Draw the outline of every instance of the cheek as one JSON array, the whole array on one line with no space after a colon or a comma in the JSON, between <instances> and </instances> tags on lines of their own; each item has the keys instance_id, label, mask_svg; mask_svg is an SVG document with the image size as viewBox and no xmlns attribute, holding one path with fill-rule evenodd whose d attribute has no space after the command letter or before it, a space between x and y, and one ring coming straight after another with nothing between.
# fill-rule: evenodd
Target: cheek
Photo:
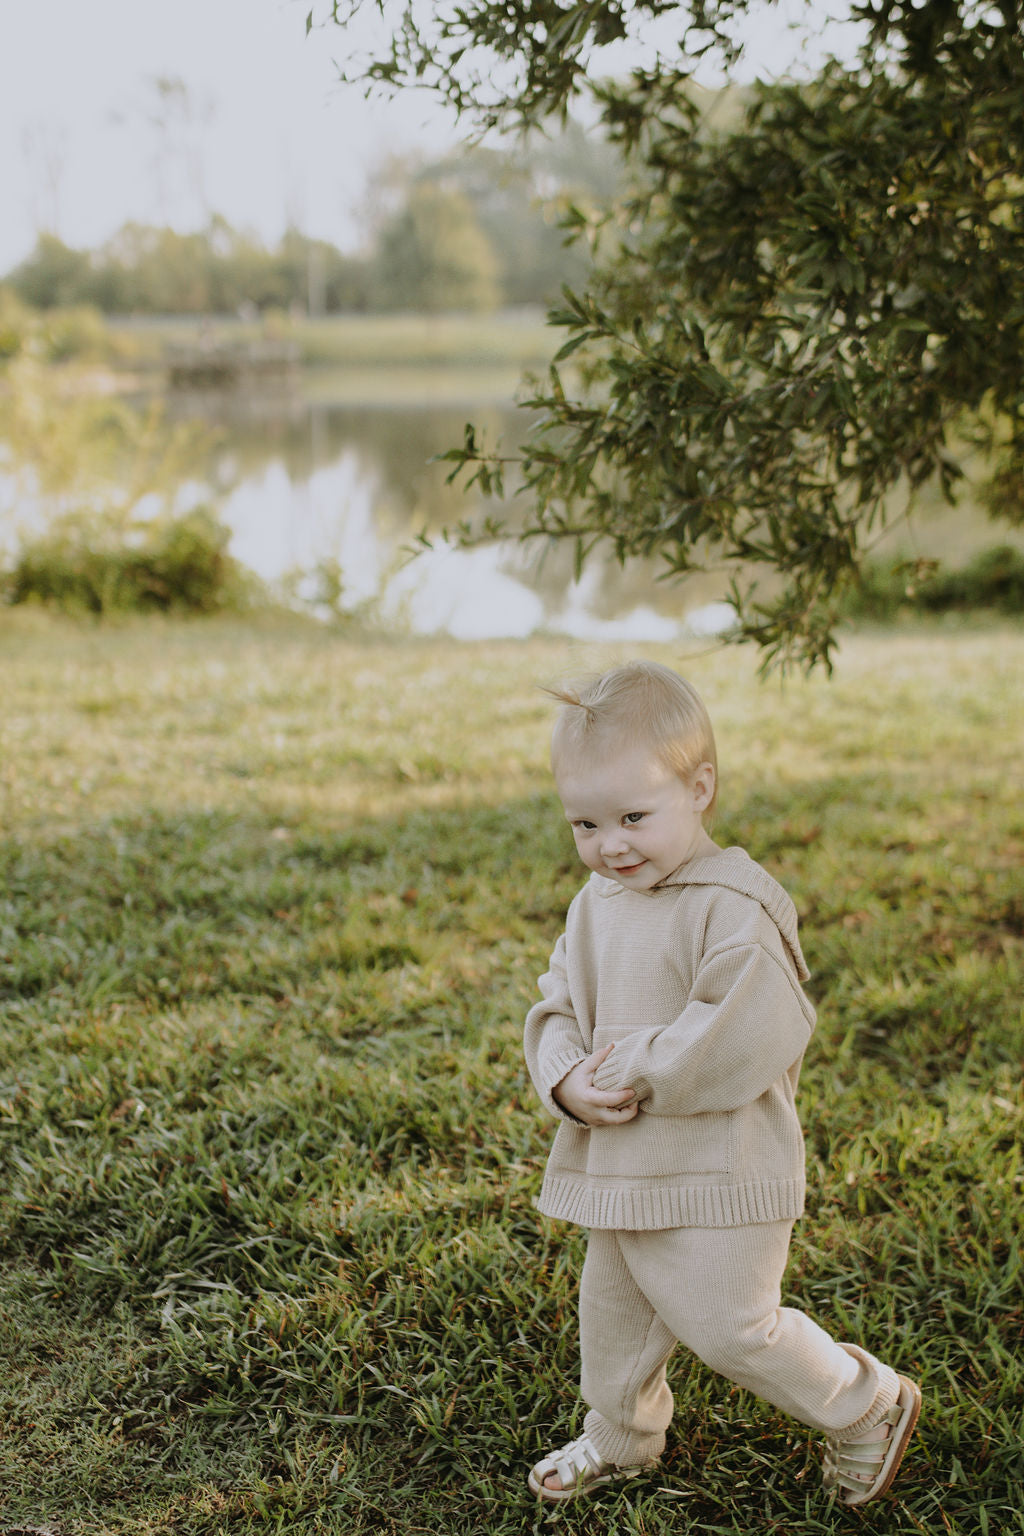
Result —
<instances>
[{"instance_id":1,"label":"cheek","mask_svg":"<svg viewBox=\"0 0 1024 1536\"><path fill-rule=\"evenodd\" d=\"M576 835L575 842L578 855L582 862L590 866L599 858L592 838L585 835Z\"/></svg>"}]
</instances>

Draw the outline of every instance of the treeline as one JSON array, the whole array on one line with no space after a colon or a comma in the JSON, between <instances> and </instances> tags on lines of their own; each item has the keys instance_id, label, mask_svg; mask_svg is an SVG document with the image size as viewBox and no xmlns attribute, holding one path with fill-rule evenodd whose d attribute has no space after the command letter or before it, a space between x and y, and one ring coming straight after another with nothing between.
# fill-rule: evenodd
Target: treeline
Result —
<instances>
[{"instance_id":1,"label":"treeline","mask_svg":"<svg viewBox=\"0 0 1024 1536\"><path fill-rule=\"evenodd\" d=\"M567 244L560 217L570 205L607 202L622 175L614 149L576 126L527 152L472 149L426 166L395 162L377 177L361 250L352 253L293 229L273 249L216 215L204 230L188 233L129 222L98 250L75 249L51 233L40 236L33 254L3 279L22 301L39 310L84 305L115 314L241 313L294 308L310 314L459 310L486 311L508 305L544 304L557 295L563 283L579 283L589 258L582 243Z\"/></svg>"}]
</instances>

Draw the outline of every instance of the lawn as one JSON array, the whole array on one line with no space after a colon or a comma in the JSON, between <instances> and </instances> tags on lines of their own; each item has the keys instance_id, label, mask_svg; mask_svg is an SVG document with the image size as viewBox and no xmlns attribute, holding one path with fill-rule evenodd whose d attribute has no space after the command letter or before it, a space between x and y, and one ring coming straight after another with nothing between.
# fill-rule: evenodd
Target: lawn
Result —
<instances>
[{"instance_id":1,"label":"lawn","mask_svg":"<svg viewBox=\"0 0 1024 1536\"><path fill-rule=\"evenodd\" d=\"M539 1508L524 1489L525 1466L574 1427L574 1290L581 1236L542 1220L531 1207L551 1133L520 1063L519 1028L581 873L546 774L547 704L536 684L620 657L551 640L460 646L439 641L363 641L292 619L77 626L29 612L0 613L0 1335L0 1532L414 1536L418 1533L841 1533L866 1527L822 1496L814 1436L680 1356L674 1368L677 1420L662 1470L581 1507ZM718 839L745 844L795 895L820 1018L800 1088L812 1195L794 1245L788 1293L841 1336L865 1344L923 1383L922 1429L892 1496L868 1515L872 1532L1023 1533L1024 1292L1020 1255L1024 915L1023 630L970 624L860 634L843 645L835 678L759 684L751 654L641 648L688 671L716 718L723 775Z\"/></svg>"},{"instance_id":2,"label":"lawn","mask_svg":"<svg viewBox=\"0 0 1024 1536\"><path fill-rule=\"evenodd\" d=\"M519 368L543 366L555 348L541 310L524 309L485 314L421 314L417 313L332 315L313 319L273 317L265 321L244 321L231 317L202 316L107 318L106 327L126 361L155 362L170 348L214 344L229 346L275 340L292 342L305 366L341 369L427 368Z\"/></svg>"}]
</instances>

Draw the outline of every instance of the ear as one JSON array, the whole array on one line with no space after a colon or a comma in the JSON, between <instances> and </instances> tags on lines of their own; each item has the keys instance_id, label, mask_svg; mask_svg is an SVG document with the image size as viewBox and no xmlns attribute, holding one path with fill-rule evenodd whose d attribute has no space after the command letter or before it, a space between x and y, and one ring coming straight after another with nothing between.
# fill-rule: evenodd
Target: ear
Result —
<instances>
[{"instance_id":1,"label":"ear","mask_svg":"<svg viewBox=\"0 0 1024 1536\"><path fill-rule=\"evenodd\" d=\"M695 810L699 813L703 813L710 805L714 797L716 779L715 768L709 761L700 764L693 774L692 783Z\"/></svg>"}]
</instances>

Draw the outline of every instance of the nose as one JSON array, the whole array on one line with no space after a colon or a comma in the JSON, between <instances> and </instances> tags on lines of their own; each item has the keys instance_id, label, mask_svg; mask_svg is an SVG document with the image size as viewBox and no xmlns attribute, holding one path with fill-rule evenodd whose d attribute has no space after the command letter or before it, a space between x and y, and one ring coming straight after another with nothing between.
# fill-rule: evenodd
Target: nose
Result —
<instances>
[{"instance_id":1,"label":"nose","mask_svg":"<svg viewBox=\"0 0 1024 1536\"><path fill-rule=\"evenodd\" d=\"M621 827L616 827L605 832L602 836L600 846L600 851L603 857L615 856L627 850L630 845Z\"/></svg>"}]
</instances>

